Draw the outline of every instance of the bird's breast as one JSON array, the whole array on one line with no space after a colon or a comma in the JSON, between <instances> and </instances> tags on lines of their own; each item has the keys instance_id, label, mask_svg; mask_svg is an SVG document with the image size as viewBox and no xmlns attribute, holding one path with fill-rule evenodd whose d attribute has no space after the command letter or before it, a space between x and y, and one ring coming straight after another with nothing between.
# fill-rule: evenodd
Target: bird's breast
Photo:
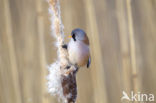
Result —
<instances>
[{"instance_id":1,"label":"bird's breast","mask_svg":"<svg viewBox=\"0 0 156 103\"><path fill-rule=\"evenodd\" d=\"M85 66L83 65L87 64L89 56L89 46L81 42L76 42L70 41L72 42L69 42L68 46L69 60L72 64L77 64L79 66Z\"/></svg>"}]
</instances>

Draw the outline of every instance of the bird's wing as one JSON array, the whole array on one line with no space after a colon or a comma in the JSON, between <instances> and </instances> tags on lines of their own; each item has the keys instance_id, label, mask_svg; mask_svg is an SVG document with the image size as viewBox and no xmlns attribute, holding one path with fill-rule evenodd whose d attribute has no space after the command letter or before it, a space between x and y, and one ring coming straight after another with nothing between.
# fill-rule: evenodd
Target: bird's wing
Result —
<instances>
[{"instance_id":1,"label":"bird's wing","mask_svg":"<svg viewBox=\"0 0 156 103\"><path fill-rule=\"evenodd\" d=\"M87 63L87 67L88 69L91 63L91 57L90 56Z\"/></svg>"}]
</instances>

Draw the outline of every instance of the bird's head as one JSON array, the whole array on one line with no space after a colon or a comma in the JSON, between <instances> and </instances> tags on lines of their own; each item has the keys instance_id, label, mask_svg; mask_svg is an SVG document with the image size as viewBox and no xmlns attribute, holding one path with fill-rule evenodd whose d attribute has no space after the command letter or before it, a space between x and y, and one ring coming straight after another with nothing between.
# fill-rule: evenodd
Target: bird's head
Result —
<instances>
[{"instance_id":1,"label":"bird's head","mask_svg":"<svg viewBox=\"0 0 156 103\"><path fill-rule=\"evenodd\" d=\"M76 43L76 41L82 41L86 43L87 44L89 44L89 41L87 36L85 32L81 29L77 28L78 29L75 29L72 31L70 36L72 40L73 39Z\"/></svg>"}]
</instances>

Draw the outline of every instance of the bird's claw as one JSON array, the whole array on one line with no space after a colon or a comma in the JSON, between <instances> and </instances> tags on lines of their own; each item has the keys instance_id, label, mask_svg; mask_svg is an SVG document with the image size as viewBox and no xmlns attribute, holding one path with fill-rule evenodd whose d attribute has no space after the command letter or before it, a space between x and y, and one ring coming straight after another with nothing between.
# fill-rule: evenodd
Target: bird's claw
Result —
<instances>
[{"instance_id":1,"label":"bird's claw","mask_svg":"<svg viewBox=\"0 0 156 103\"><path fill-rule=\"evenodd\" d=\"M62 48L67 49L67 44L63 44L62 47Z\"/></svg>"},{"instance_id":2,"label":"bird's claw","mask_svg":"<svg viewBox=\"0 0 156 103\"><path fill-rule=\"evenodd\" d=\"M66 66L65 70L66 68L65 75L67 76L72 73L75 74L78 70L79 69L74 66Z\"/></svg>"}]
</instances>

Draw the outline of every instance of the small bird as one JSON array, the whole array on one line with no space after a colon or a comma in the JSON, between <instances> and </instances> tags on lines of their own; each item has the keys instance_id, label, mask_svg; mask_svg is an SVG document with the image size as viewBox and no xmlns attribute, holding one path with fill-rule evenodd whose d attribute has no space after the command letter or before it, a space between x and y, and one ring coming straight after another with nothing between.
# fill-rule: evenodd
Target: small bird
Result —
<instances>
[{"instance_id":1,"label":"small bird","mask_svg":"<svg viewBox=\"0 0 156 103\"><path fill-rule=\"evenodd\" d=\"M91 61L90 53L89 44L89 40L85 32L81 29L77 28L78 29L75 29L72 31L70 36L69 36L71 39L66 47L68 51L69 57L69 59L70 63L78 67L78 68L86 65L87 67L88 68L89 68Z\"/></svg>"}]
</instances>

